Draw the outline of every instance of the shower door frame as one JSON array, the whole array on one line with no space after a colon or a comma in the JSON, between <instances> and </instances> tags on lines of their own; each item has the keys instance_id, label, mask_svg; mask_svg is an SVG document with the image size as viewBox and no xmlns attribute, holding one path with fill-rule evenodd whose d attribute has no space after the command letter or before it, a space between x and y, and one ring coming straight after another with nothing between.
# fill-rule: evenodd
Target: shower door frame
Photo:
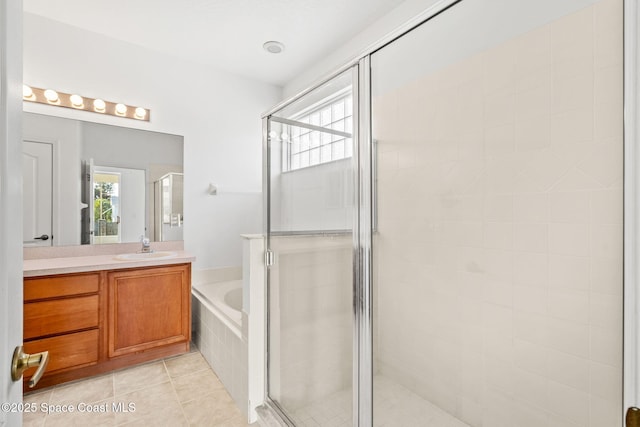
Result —
<instances>
[{"instance_id":1,"label":"shower door frame","mask_svg":"<svg viewBox=\"0 0 640 427\"><path fill-rule=\"evenodd\" d=\"M635 0L623 0L624 22L623 43L624 47L623 84L623 118L624 174L623 185L624 189L623 252L623 378L623 414L629 407L640 407L640 247L640 105L640 63L640 44L637 39L640 35L640 8Z\"/></svg>"},{"instance_id":2,"label":"shower door frame","mask_svg":"<svg viewBox=\"0 0 640 427\"><path fill-rule=\"evenodd\" d=\"M263 170L263 227L265 238L265 260L270 256L270 212L271 170L269 137L271 116L349 69L355 69L353 84L353 120L354 126L352 162L354 190L353 257L353 376L353 426L368 427L373 426L373 342L372 281L372 230L374 218L373 170L373 143L371 135L371 79L370 58L373 53L463 0L441 0L387 34L341 66L304 89L279 103L262 114ZM265 334L266 341L264 402L288 425L294 425L276 401L269 396L269 284L270 278L269 267L265 261L266 305Z\"/></svg>"},{"instance_id":3,"label":"shower door frame","mask_svg":"<svg viewBox=\"0 0 640 427\"><path fill-rule=\"evenodd\" d=\"M269 117L350 68L357 69L353 92L354 119L353 152L352 160L355 204L353 234L353 336L353 426L366 427L373 425L373 398L372 273L372 232L375 196L373 192L372 159L373 143L371 135L371 78L370 59L372 54L463 0L441 0L371 45L343 65L306 88L276 105L262 115L263 123L263 219L267 251L269 247L270 204ZM623 332L623 386L622 407L624 427L624 413L632 406L640 407L640 106L640 7L635 0L622 0L624 25L623 34L623 108L624 186L623 207ZM286 423L291 423L279 406L269 397L268 374L268 331L269 313L268 306L269 270L265 262L265 272L267 287L267 303L265 333L267 341L267 354L265 358L265 403L277 412Z\"/></svg>"},{"instance_id":4,"label":"shower door frame","mask_svg":"<svg viewBox=\"0 0 640 427\"><path fill-rule=\"evenodd\" d=\"M268 254L271 250L271 143L270 139L271 125L271 116L331 80L351 70L352 86L353 129L352 141L353 147L351 161L353 196L353 225L351 233L353 237L352 254L352 298L353 352L352 375L353 398L352 402L354 426L372 426L373 396L372 380L371 291L371 233L367 231L367 213L371 213L370 206L371 197L367 195L366 188L370 187L370 113L370 79L369 60L368 56L356 61L351 61L312 86L273 108L262 116L263 154L263 220L265 235L265 249ZM270 292L270 265L265 261L266 305L266 323L265 328L266 346L265 369L265 403L288 425L295 425L278 402L269 396L270 316L269 310ZM368 162L360 159L368 154Z\"/></svg>"}]
</instances>

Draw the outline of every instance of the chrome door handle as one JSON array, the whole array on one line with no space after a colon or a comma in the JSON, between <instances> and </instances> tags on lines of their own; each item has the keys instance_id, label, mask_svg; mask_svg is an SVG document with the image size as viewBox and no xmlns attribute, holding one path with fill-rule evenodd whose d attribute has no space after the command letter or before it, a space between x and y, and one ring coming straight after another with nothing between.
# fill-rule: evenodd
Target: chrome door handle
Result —
<instances>
[{"instance_id":1,"label":"chrome door handle","mask_svg":"<svg viewBox=\"0 0 640 427\"><path fill-rule=\"evenodd\" d=\"M34 237L34 240L41 240L45 241L49 239L49 236L45 234L42 235L38 237Z\"/></svg>"},{"instance_id":2,"label":"chrome door handle","mask_svg":"<svg viewBox=\"0 0 640 427\"><path fill-rule=\"evenodd\" d=\"M18 381L22 376L25 370L36 366L38 367L36 371L29 381L29 387L32 388L37 384L43 375L48 364L49 358L48 351L40 352L42 353L28 354L24 353L22 345L15 348L12 361L11 373L13 381Z\"/></svg>"}]
</instances>

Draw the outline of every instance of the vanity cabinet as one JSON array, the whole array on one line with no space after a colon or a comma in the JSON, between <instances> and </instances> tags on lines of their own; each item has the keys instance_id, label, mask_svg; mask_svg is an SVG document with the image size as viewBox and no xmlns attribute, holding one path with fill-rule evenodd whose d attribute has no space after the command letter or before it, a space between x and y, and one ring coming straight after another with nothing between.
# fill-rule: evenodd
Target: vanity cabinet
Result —
<instances>
[{"instance_id":1,"label":"vanity cabinet","mask_svg":"<svg viewBox=\"0 0 640 427\"><path fill-rule=\"evenodd\" d=\"M190 338L190 273L188 265L107 272L109 295L108 324L108 357L115 357L142 351L152 348L180 342L188 342Z\"/></svg>"},{"instance_id":2,"label":"vanity cabinet","mask_svg":"<svg viewBox=\"0 0 640 427\"><path fill-rule=\"evenodd\" d=\"M46 371L36 388L44 387L97 374L139 363L188 352L191 335L191 263L166 265L24 278L24 345L26 353L49 351L49 363ZM24 391L30 390L26 384L36 368L31 368L24 374Z\"/></svg>"},{"instance_id":3,"label":"vanity cabinet","mask_svg":"<svg viewBox=\"0 0 640 427\"><path fill-rule=\"evenodd\" d=\"M29 354L48 350L50 354L50 361L47 368L47 375L55 375L70 369L89 366L97 364L99 359L101 283L100 273L89 273L24 279L24 351Z\"/></svg>"}]
</instances>

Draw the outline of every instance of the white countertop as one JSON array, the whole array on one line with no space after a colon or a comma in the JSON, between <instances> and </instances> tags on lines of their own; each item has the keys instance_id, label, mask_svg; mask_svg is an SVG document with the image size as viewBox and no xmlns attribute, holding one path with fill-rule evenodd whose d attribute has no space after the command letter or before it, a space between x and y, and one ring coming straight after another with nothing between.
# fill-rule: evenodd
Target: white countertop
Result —
<instances>
[{"instance_id":1,"label":"white countertop","mask_svg":"<svg viewBox=\"0 0 640 427\"><path fill-rule=\"evenodd\" d=\"M27 277L44 276L48 275L119 269L177 264L192 262L196 259L194 256L184 251L176 251L176 256L162 259L122 260L116 259L116 254L53 258L25 259L23 269L23 276Z\"/></svg>"}]
</instances>

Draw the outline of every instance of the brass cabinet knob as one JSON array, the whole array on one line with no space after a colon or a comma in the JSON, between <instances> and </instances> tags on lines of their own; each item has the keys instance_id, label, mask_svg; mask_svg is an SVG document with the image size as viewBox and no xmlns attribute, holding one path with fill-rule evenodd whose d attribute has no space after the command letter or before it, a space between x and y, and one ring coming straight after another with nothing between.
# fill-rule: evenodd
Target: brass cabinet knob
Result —
<instances>
[{"instance_id":1,"label":"brass cabinet knob","mask_svg":"<svg viewBox=\"0 0 640 427\"><path fill-rule=\"evenodd\" d=\"M11 372L13 381L18 381L22 376L24 371L32 367L39 367L29 381L29 387L32 388L36 385L43 375L47 366L49 359L48 351L40 352L42 353L28 354L24 353L23 346L18 346L14 351L12 362Z\"/></svg>"}]
</instances>

